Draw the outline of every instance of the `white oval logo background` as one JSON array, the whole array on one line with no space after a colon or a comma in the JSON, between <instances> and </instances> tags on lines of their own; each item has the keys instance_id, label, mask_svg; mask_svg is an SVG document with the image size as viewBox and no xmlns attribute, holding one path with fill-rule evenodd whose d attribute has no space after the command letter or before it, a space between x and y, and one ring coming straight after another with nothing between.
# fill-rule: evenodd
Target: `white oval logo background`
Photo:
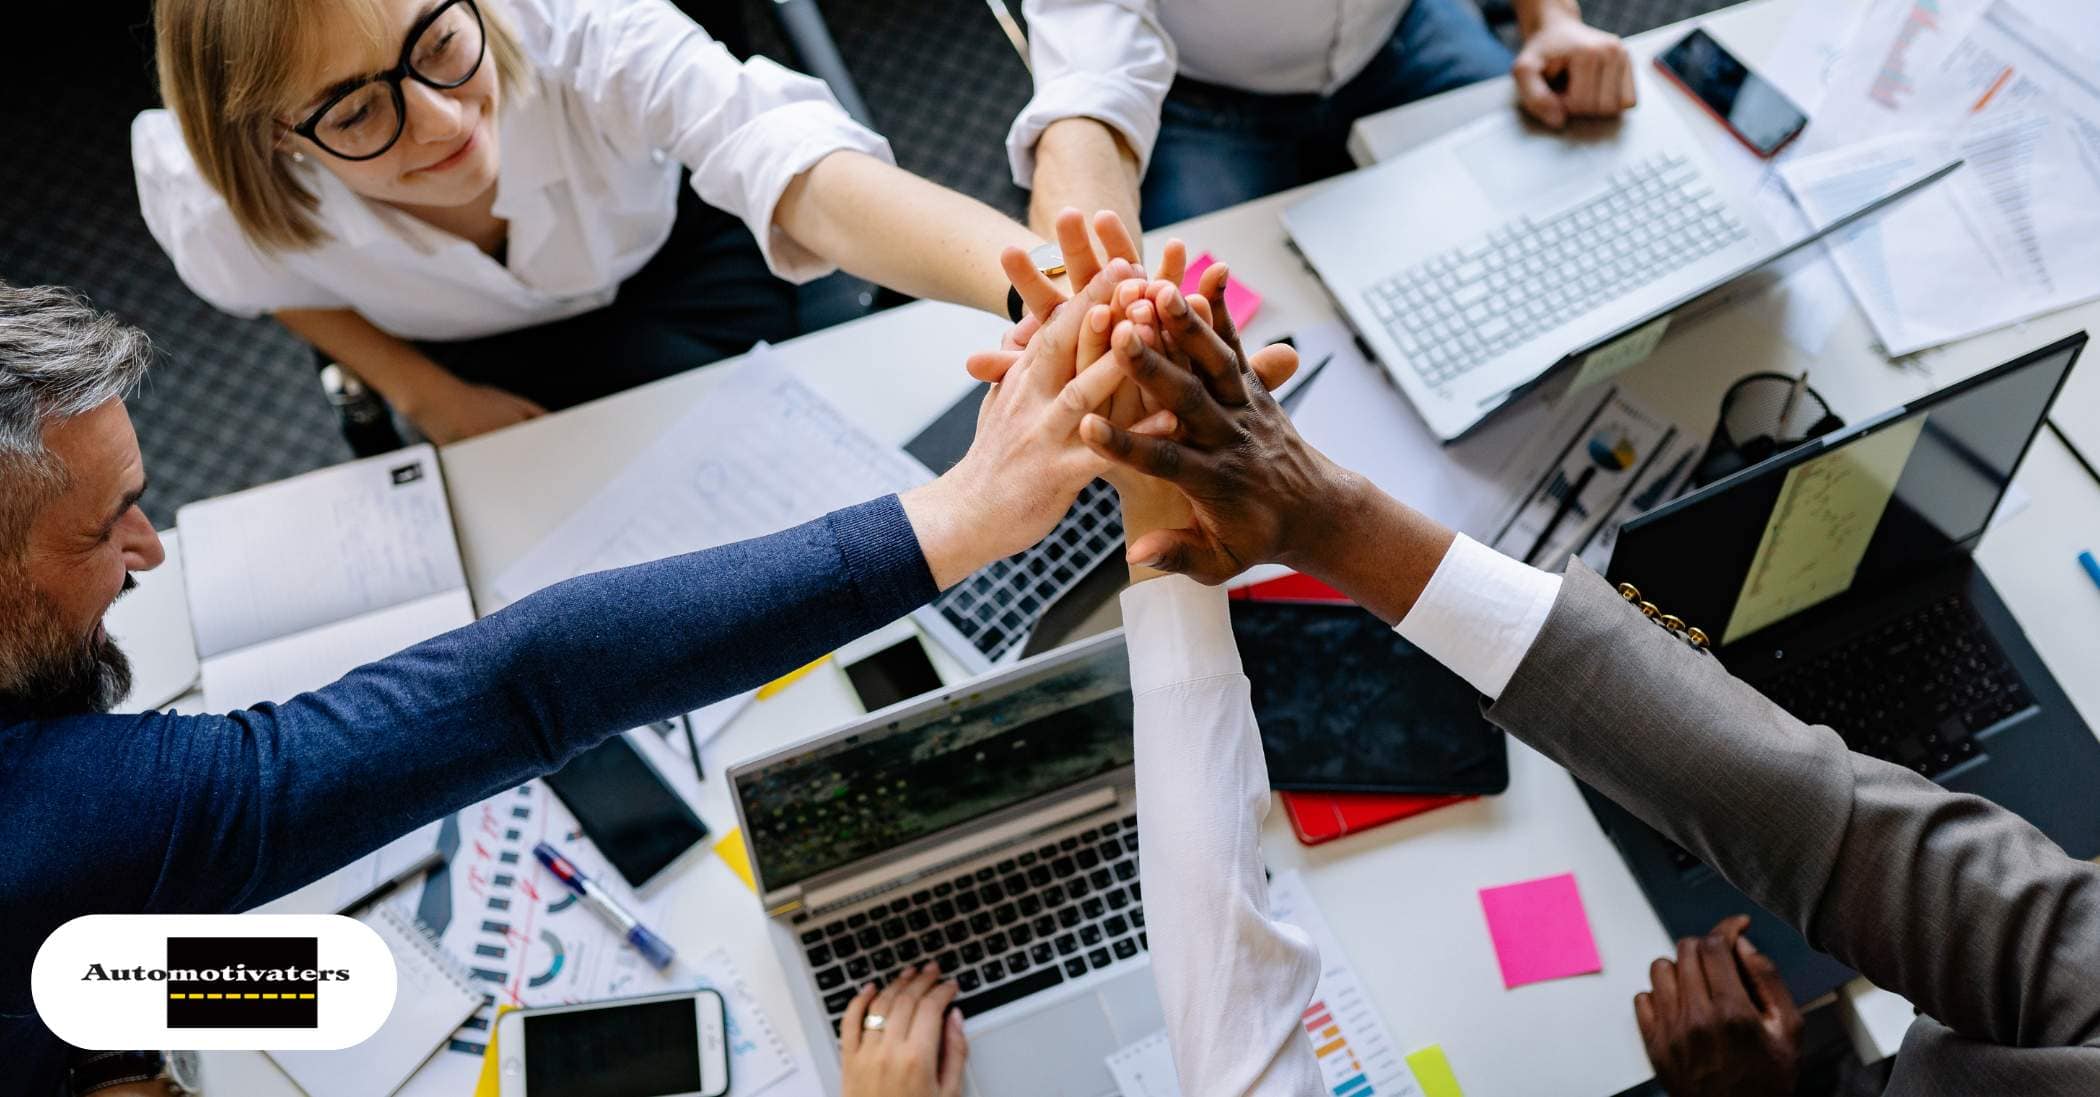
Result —
<instances>
[{"instance_id":1,"label":"white oval logo background","mask_svg":"<svg viewBox=\"0 0 2100 1097\"><path fill-rule=\"evenodd\" d=\"M70 1044L89 1050L176 1047L201 1050L336 1050L360 1044L378 1031L392 1010L397 991L395 959L374 929L348 916L304 914L178 915L86 915L63 924L40 948L32 968L31 992L37 1013L53 1033ZM317 968L347 970L347 980L320 982L316 995L318 1023L314 1028L219 1028L167 1026L168 984L164 981L83 979L96 964L108 971L167 968L169 937L243 938L312 937L317 943Z\"/></svg>"}]
</instances>

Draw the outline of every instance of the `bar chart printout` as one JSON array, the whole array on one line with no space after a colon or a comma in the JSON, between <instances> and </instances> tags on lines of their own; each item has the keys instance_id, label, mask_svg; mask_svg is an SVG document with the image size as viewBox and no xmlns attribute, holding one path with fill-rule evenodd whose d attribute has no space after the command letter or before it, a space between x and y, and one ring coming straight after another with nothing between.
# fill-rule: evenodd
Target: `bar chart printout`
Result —
<instances>
[{"instance_id":1,"label":"bar chart printout","mask_svg":"<svg viewBox=\"0 0 2100 1097\"><path fill-rule=\"evenodd\" d=\"M1328 1093L1336 1097L1420 1097L1420 1092L1400 1049L1377 1012L1340 943L1329 928L1298 871L1276 874L1270 885L1271 916L1302 928L1318 947L1322 971L1312 1000L1300 1022L1313 1046Z\"/></svg>"},{"instance_id":2,"label":"bar chart printout","mask_svg":"<svg viewBox=\"0 0 2100 1097\"><path fill-rule=\"evenodd\" d=\"M1313 1048L1324 1082L1323 1092L1334 1097L1421 1097L1421 1092L1404 1058L1297 872L1278 873L1270 883L1271 915L1304 930L1319 950L1322 971L1311 1002L1300 1018L1301 1028ZM1107 1063L1124 1097L1182 1097L1164 1033L1159 1033L1108 1056Z\"/></svg>"}]
</instances>

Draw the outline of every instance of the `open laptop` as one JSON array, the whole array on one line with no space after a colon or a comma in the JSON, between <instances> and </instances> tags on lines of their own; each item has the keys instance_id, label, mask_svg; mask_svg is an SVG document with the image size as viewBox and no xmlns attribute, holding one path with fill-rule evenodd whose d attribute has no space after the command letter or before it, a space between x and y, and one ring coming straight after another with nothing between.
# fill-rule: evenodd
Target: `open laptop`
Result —
<instances>
[{"instance_id":1,"label":"open laptop","mask_svg":"<svg viewBox=\"0 0 2100 1097\"><path fill-rule=\"evenodd\" d=\"M2087 341L2083 332L1836 434L1814 440L1626 523L1619 535L1607 576L1636 585L1646 599L1709 633L1722 664L1797 717L1835 729L1853 750L1903 765L1952 789L1986 797L2025 817L2077 859L2100 853L2100 746L1971 556L2052 402ZM1775 960L1798 999L1811 1000L1849 980L1850 972L1631 814L1585 787L1590 803L1673 937L1706 933L1725 915L1750 912L1757 946Z\"/></svg>"},{"instance_id":2,"label":"open laptop","mask_svg":"<svg viewBox=\"0 0 2100 1097\"><path fill-rule=\"evenodd\" d=\"M1133 773L1132 700L1120 629L1040 656L953 689L886 709L838 730L731 768L732 793L774 944L830 1092L838 1089L840 1068L830 1036L858 986L887 980L904 966L934 960L959 982L970 1043L968 1093L1100 1097L1117 1093L1105 1056L1164 1027L1152 980L1139 876Z\"/></svg>"},{"instance_id":3,"label":"open laptop","mask_svg":"<svg viewBox=\"0 0 2100 1097\"><path fill-rule=\"evenodd\" d=\"M1699 138L1643 73L1643 105L1608 123L1580 123L1552 134L1506 110L1344 178L1284 212L1285 228L1347 317L1438 437L1451 442L1550 376L1606 375L1645 356L1675 317L1748 289L1767 265L1890 205L1953 170L1953 164L1885 194L1802 238L1783 242L1764 224L1728 174L1711 163Z\"/></svg>"}]
</instances>

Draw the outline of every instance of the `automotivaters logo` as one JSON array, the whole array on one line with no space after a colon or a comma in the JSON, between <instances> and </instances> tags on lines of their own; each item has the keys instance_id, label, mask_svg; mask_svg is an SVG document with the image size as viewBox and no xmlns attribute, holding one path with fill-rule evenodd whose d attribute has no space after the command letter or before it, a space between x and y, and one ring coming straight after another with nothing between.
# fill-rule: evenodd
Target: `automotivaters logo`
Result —
<instances>
[{"instance_id":1,"label":"automotivaters logo","mask_svg":"<svg viewBox=\"0 0 2100 1097\"><path fill-rule=\"evenodd\" d=\"M396 974L393 959L376 933L354 919L317 915L163 916L107 916L76 919L53 934L40 952L32 974L32 989L40 1015L56 1034L78 1046L92 1048L159 1046L283 1049L334 1048L358 1044L379 1027L394 1002Z\"/></svg>"}]
</instances>

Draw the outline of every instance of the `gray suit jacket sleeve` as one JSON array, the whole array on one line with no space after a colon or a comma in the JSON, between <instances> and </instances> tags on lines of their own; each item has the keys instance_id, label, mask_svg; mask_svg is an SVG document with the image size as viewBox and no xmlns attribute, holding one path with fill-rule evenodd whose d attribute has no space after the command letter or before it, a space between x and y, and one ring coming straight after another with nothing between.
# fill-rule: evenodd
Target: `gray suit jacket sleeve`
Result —
<instances>
[{"instance_id":1,"label":"gray suit jacket sleeve","mask_svg":"<svg viewBox=\"0 0 2100 1097\"><path fill-rule=\"evenodd\" d=\"M1812 943L1913 1002L1939 1024L1922 1023L1910 1041L1932 1040L1934 1056L2008 1055L2008 1048L2100 1047L2100 866L2073 860L2036 829L1988 800L1952 793L1903 768L1849 752L1836 732L1797 721L1703 654L1651 623L1593 572L1573 562L1547 623L1488 716L1691 851L1768 909L1797 926ZM2089 1092L2100 1093L2100 1052L2085 1050L2064 1061L2084 1063Z\"/></svg>"}]
</instances>

